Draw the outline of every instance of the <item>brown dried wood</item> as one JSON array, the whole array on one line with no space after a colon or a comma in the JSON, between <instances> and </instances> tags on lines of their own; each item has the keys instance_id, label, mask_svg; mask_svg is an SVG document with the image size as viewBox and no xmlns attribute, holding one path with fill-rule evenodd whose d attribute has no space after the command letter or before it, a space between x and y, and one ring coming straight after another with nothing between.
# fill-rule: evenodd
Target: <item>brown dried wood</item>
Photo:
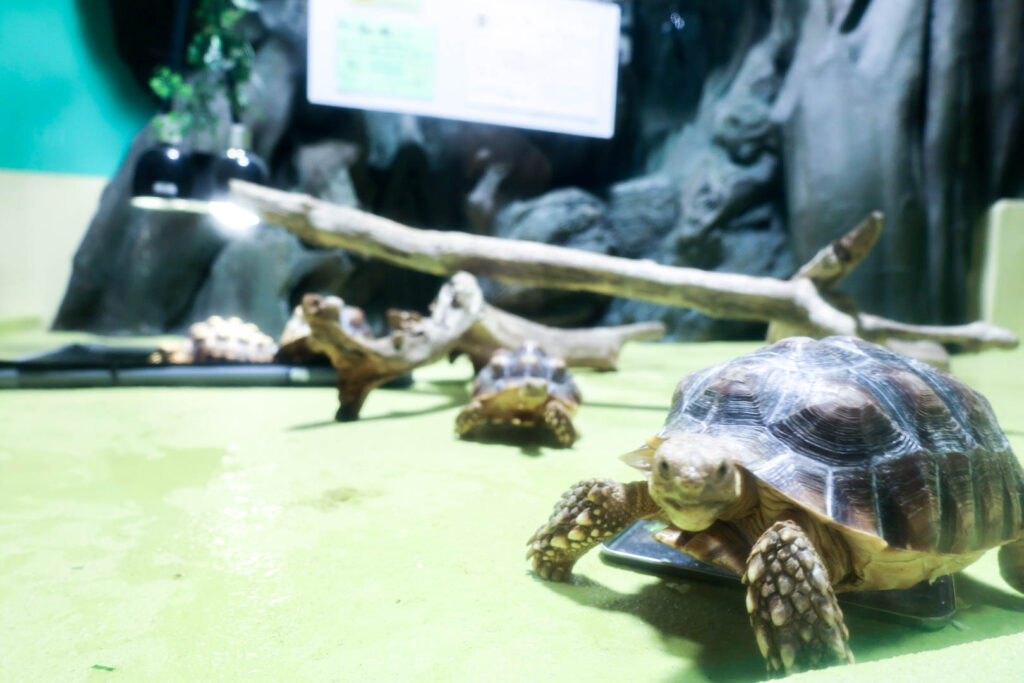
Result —
<instances>
[{"instance_id":1,"label":"brown dried wood","mask_svg":"<svg viewBox=\"0 0 1024 683\"><path fill-rule=\"evenodd\" d=\"M485 304L480 319L456 342L455 351L468 355L477 371L487 363L494 351L500 348L514 349L529 341L534 341L550 355L561 357L568 366L594 368L600 370L615 370L621 348L626 341L656 340L665 334L665 325L660 322L649 322L618 326L570 329L555 328L539 324L489 305Z\"/></svg>"},{"instance_id":2,"label":"brown dried wood","mask_svg":"<svg viewBox=\"0 0 1024 683\"><path fill-rule=\"evenodd\" d=\"M481 316L484 303L482 293L475 279L467 273L458 273L442 287L434 303L429 317L418 317L383 337L373 337L342 323L343 302L337 297L325 297L314 294L305 294L301 306L302 314L310 330L308 345L312 351L326 354L338 373L339 408L336 415L338 421L356 420L367 397L373 389L408 374L415 368L437 361L449 354L458 340Z\"/></svg>"}]
</instances>

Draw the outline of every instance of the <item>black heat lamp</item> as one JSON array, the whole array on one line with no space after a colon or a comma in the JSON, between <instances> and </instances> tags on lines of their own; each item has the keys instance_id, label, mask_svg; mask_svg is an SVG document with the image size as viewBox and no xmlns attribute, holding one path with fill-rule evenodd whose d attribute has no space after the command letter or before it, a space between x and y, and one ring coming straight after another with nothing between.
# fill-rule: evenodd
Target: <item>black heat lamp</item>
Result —
<instances>
[{"instance_id":1,"label":"black heat lamp","mask_svg":"<svg viewBox=\"0 0 1024 683\"><path fill-rule=\"evenodd\" d=\"M199 152L188 152L181 148L181 131L172 125L164 126L172 129L159 131L162 139L143 153L136 165L131 204L147 210L182 211L212 215L228 228L245 229L257 224L260 219L254 214L229 201L230 180L237 179L265 185L270 179L266 163L251 151L251 134L247 126L239 122L240 114L232 104L232 121L228 147L220 156ZM171 50L172 70L180 73L184 54L185 33L188 20L189 0L177 0ZM225 74L227 88L234 87L229 74Z\"/></svg>"},{"instance_id":2,"label":"black heat lamp","mask_svg":"<svg viewBox=\"0 0 1024 683\"><path fill-rule=\"evenodd\" d=\"M236 122L231 125L228 149L216 157L203 157L198 182L203 199L208 199L208 210L224 227L236 231L244 231L258 224L260 220L255 213L232 202L229 197L230 181L234 179L261 184L267 184L269 177L267 166L260 157L248 149L251 145L251 135L247 127L243 124Z\"/></svg>"},{"instance_id":3,"label":"black heat lamp","mask_svg":"<svg viewBox=\"0 0 1024 683\"><path fill-rule=\"evenodd\" d=\"M196 170L189 153L181 148L175 141L157 142L141 155L136 164L132 187L132 205L142 208L154 210L188 210L188 205L194 197Z\"/></svg>"},{"instance_id":4,"label":"black heat lamp","mask_svg":"<svg viewBox=\"0 0 1024 683\"><path fill-rule=\"evenodd\" d=\"M251 146L251 133L245 125L240 123L233 123L230 130L228 149L214 159L212 165L214 198L219 199L228 196L230 181L234 179L260 184L267 184L269 177L267 166L259 156L249 150Z\"/></svg>"},{"instance_id":5,"label":"black heat lamp","mask_svg":"<svg viewBox=\"0 0 1024 683\"><path fill-rule=\"evenodd\" d=\"M196 179L196 169L189 152L181 147L182 137L179 126L168 126L156 128L159 139L142 154L136 163L132 186L132 205L152 210L189 210L191 200L195 199ZM184 48L190 4L188 0L176 0L169 56L172 70L181 72L184 56ZM170 112L170 101L164 105L163 114Z\"/></svg>"}]
</instances>

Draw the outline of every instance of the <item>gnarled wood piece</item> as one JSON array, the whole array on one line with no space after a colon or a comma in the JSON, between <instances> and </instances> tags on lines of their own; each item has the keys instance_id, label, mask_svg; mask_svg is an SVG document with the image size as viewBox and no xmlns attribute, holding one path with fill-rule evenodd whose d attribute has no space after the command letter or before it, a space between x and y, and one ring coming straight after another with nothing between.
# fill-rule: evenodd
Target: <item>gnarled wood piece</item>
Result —
<instances>
[{"instance_id":1,"label":"gnarled wood piece","mask_svg":"<svg viewBox=\"0 0 1024 683\"><path fill-rule=\"evenodd\" d=\"M296 306L279 339L276 360L291 363L311 363L323 358L326 354L315 351L310 346L311 329L303 313L303 305ZM339 299L339 325L349 336L364 337L372 337L373 333L366 320L365 313L360 307L342 304Z\"/></svg>"},{"instance_id":2,"label":"gnarled wood piece","mask_svg":"<svg viewBox=\"0 0 1024 683\"><path fill-rule=\"evenodd\" d=\"M303 316L310 329L309 346L311 350L326 354L338 373L339 408L335 419L341 421L357 420L363 403L373 389L409 373L417 367L434 362L446 356L457 341L482 314L483 296L474 277L465 273L457 273L441 289L432 307L431 315L408 323L384 337L376 338L341 323L343 304L340 298L306 294L301 305Z\"/></svg>"},{"instance_id":3,"label":"gnarled wood piece","mask_svg":"<svg viewBox=\"0 0 1024 683\"><path fill-rule=\"evenodd\" d=\"M239 181L231 181L233 197L256 210L268 223L281 224L308 242L323 246L345 248L402 266L445 276L463 270L515 284L593 292L689 308L720 318L783 323L789 333L813 336L850 335L875 340L878 324L864 328L860 315L842 311L827 300L809 276L783 281L772 278L702 271L622 258L532 242L410 228L373 214L330 204L305 195L290 193ZM969 348L1014 348L1020 341L1011 332L982 322L968 328L947 328L942 340ZM935 340L935 327L919 327L916 338Z\"/></svg>"},{"instance_id":4,"label":"gnarled wood piece","mask_svg":"<svg viewBox=\"0 0 1024 683\"><path fill-rule=\"evenodd\" d=\"M450 355L453 359L460 354L467 354L477 372L486 365L495 351L501 348L515 349L527 342L534 342L551 355L559 357L570 367L589 367L600 370L615 370L622 345L627 341L654 340L664 335L665 325L658 321L607 327L565 329L545 326L502 310L485 303L480 317L457 342ZM388 310L388 322L392 328L399 329L418 322L421 316L411 311Z\"/></svg>"},{"instance_id":5,"label":"gnarled wood piece","mask_svg":"<svg viewBox=\"0 0 1024 683\"><path fill-rule=\"evenodd\" d=\"M527 341L535 342L551 354L563 358L567 365L591 367L606 370L614 370L621 347L628 340L654 339L664 335L664 325L658 322L599 328L565 330L537 324L483 303L477 280L469 273L459 273L441 290L430 317L426 318L414 312L394 310L388 312L388 321L393 331L381 340L374 337L360 308L343 304L340 298L307 294L296 308L281 337L278 358L296 362L306 362L321 354L326 355L339 373L340 406L337 417L341 421L357 419L362 404L373 389L406 374L415 367L438 360L444 355L467 354L478 371L498 348L517 348Z\"/></svg>"},{"instance_id":6,"label":"gnarled wood piece","mask_svg":"<svg viewBox=\"0 0 1024 683\"><path fill-rule=\"evenodd\" d=\"M454 351L468 355L477 371L483 367L497 348L515 349L527 341L534 341L550 355L561 357L570 367L589 367L601 370L615 370L621 346L626 342L657 339L665 334L665 325L660 322L649 322L618 326L577 329L567 329L548 327L485 304L481 318L457 341Z\"/></svg>"}]
</instances>

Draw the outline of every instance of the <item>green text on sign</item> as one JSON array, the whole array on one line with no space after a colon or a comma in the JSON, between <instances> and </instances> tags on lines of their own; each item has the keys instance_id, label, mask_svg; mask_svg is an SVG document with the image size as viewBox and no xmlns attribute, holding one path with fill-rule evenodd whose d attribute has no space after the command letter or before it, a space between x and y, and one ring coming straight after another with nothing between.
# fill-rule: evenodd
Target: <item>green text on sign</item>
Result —
<instances>
[{"instance_id":1,"label":"green text on sign","mask_svg":"<svg viewBox=\"0 0 1024 683\"><path fill-rule=\"evenodd\" d=\"M338 90L344 92L430 100L434 98L437 39L434 27L422 24L346 17L338 20Z\"/></svg>"}]
</instances>

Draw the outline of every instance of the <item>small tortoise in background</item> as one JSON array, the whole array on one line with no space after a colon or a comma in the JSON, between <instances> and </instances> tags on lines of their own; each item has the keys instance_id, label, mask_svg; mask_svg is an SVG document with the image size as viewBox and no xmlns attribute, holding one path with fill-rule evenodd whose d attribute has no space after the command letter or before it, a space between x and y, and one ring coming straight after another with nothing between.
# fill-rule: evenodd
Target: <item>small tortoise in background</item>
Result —
<instances>
[{"instance_id":1,"label":"small tortoise in background","mask_svg":"<svg viewBox=\"0 0 1024 683\"><path fill-rule=\"evenodd\" d=\"M188 339L161 345L149 358L152 363L188 364L199 363L271 363L278 349L274 339L261 332L254 323L247 323L237 317L224 318L215 315L190 325Z\"/></svg>"},{"instance_id":2,"label":"small tortoise in background","mask_svg":"<svg viewBox=\"0 0 1024 683\"><path fill-rule=\"evenodd\" d=\"M835 337L818 341L797 336L688 376L676 388L666 424L646 445L622 458L646 474L645 480L625 484L603 479L583 480L563 496L549 521L530 539L528 556L543 579L565 580L579 556L641 518L659 518L671 525L655 538L694 557L739 574L748 587L746 603L755 637L770 669L789 672L853 660L836 592L902 588L958 571L998 545L1001 575L1015 590L1024 591L1024 473L985 399L955 378L915 360L861 340Z\"/></svg>"},{"instance_id":3,"label":"small tortoise in background","mask_svg":"<svg viewBox=\"0 0 1024 683\"><path fill-rule=\"evenodd\" d=\"M548 355L534 343L528 342L515 351L500 349L494 353L486 366L476 375L473 385L473 401L461 411L456 420L456 432L464 438L484 425L507 423L525 427L544 426L552 433L559 446L568 447L578 438L571 419L581 402L580 393L562 359Z\"/></svg>"}]
</instances>

